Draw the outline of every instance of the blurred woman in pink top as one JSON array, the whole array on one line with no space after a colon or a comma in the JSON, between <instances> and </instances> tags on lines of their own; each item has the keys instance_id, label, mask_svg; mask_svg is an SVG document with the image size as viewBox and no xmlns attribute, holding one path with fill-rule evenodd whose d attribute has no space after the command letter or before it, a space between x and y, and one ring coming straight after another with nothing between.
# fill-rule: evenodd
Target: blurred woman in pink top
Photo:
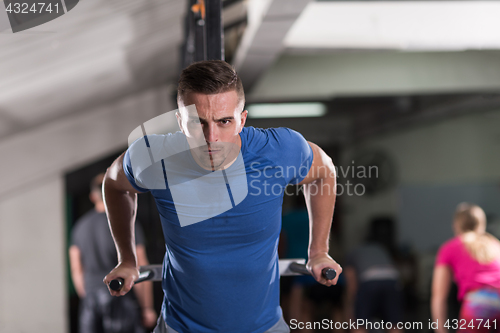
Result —
<instances>
[{"instance_id":1,"label":"blurred woman in pink top","mask_svg":"<svg viewBox=\"0 0 500 333\"><path fill-rule=\"evenodd\" d=\"M459 332L500 332L500 242L493 236L486 232L486 219L484 211L477 205L462 203L457 208L453 222L455 237L441 246L436 259L432 284L431 310L434 323L438 320L438 328L435 332L442 333L452 330ZM453 278L458 288L458 300L462 302L459 319L449 320L447 316L447 300L452 280Z\"/></svg>"}]
</instances>

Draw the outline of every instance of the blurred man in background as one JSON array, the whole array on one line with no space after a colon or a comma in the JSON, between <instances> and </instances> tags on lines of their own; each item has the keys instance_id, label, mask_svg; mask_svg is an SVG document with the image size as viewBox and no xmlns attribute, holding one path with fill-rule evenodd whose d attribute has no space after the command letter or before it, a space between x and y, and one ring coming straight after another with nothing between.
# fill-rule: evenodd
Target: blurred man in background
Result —
<instances>
[{"instance_id":1,"label":"blurred man in background","mask_svg":"<svg viewBox=\"0 0 500 333\"><path fill-rule=\"evenodd\" d=\"M103 282L104 276L117 265L117 254L111 234L108 226L102 194L102 186L104 174L98 174L91 182L90 200L94 203L94 208L78 220L72 232L72 239L69 251L72 281L81 300L80 306L79 333L145 333L145 327L150 328L154 326L157 316L153 306L152 286L150 281L134 287L135 293L131 293L124 297L118 298L110 296L106 286ZM139 266L148 264L144 243L144 237L141 229L137 224L136 229L136 249Z\"/></svg>"}]
</instances>

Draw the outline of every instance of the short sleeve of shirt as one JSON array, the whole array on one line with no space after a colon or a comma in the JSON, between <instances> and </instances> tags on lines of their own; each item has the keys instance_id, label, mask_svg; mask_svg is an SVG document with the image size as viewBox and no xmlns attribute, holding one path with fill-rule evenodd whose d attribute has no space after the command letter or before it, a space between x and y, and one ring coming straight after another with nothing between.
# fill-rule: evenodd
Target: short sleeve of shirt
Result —
<instances>
[{"instance_id":1,"label":"short sleeve of shirt","mask_svg":"<svg viewBox=\"0 0 500 333\"><path fill-rule=\"evenodd\" d=\"M131 162L130 151L130 147L126 152L124 156L123 163L123 167L125 174L129 181L132 186L137 190L141 192L147 192L148 190L138 185L135 178Z\"/></svg>"},{"instance_id":2,"label":"short sleeve of shirt","mask_svg":"<svg viewBox=\"0 0 500 333\"><path fill-rule=\"evenodd\" d=\"M307 175L313 162L313 154L312 149L301 134L289 128L274 128L270 130L270 134L276 137L279 144L279 149L275 152L280 155L277 159L284 162L286 167L284 170L287 180L289 184L299 184Z\"/></svg>"},{"instance_id":3,"label":"short sleeve of shirt","mask_svg":"<svg viewBox=\"0 0 500 333\"><path fill-rule=\"evenodd\" d=\"M78 238L79 232L76 230L80 227L77 225L76 224L71 233L71 241L70 245L75 245L73 246L81 247L81 245L79 237Z\"/></svg>"},{"instance_id":4,"label":"short sleeve of shirt","mask_svg":"<svg viewBox=\"0 0 500 333\"><path fill-rule=\"evenodd\" d=\"M448 241L440 247L436 257L435 266L445 265L446 266L452 266L452 263L455 251L454 252L452 244L453 245L454 244L449 241Z\"/></svg>"},{"instance_id":5,"label":"short sleeve of shirt","mask_svg":"<svg viewBox=\"0 0 500 333\"><path fill-rule=\"evenodd\" d=\"M81 249L85 247L88 242L88 238L85 236L88 234L85 229L86 222L88 219L90 212L88 212L78 219L73 227L71 231L71 245L72 245L76 246Z\"/></svg>"}]
</instances>

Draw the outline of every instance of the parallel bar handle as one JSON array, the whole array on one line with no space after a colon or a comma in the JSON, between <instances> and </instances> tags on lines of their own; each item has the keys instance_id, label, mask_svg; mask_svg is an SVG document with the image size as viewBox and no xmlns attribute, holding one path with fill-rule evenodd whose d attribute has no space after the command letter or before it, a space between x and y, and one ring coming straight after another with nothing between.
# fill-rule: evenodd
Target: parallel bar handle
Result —
<instances>
[{"instance_id":1,"label":"parallel bar handle","mask_svg":"<svg viewBox=\"0 0 500 333\"><path fill-rule=\"evenodd\" d=\"M294 262L293 262L289 265L289 269L294 272L297 273L305 275L311 275L305 264L301 264ZM336 275L337 275L335 270L331 268L324 268L322 271L322 275L325 279L330 280L331 280L335 279Z\"/></svg>"},{"instance_id":2,"label":"parallel bar handle","mask_svg":"<svg viewBox=\"0 0 500 333\"><path fill-rule=\"evenodd\" d=\"M139 278L134 283L139 283L144 281L153 280L161 280L161 265L152 265L150 266L144 266L145 270L139 274ZM300 264L296 262L292 262L289 266L289 270L295 273L306 275L311 275L305 264ZM334 280L337 274L335 270L331 268L324 268L322 271L322 275L325 279L330 280ZM111 290L118 291L123 287L124 280L120 278L113 280L109 283L109 287Z\"/></svg>"},{"instance_id":3,"label":"parallel bar handle","mask_svg":"<svg viewBox=\"0 0 500 333\"><path fill-rule=\"evenodd\" d=\"M119 291L123 286L124 281L122 278L118 278L111 281L109 284L110 289L115 291ZM145 270L147 271L144 271L139 274L139 278L134 282L138 283L149 280L153 275L153 271L149 270Z\"/></svg>"}]
</instances>

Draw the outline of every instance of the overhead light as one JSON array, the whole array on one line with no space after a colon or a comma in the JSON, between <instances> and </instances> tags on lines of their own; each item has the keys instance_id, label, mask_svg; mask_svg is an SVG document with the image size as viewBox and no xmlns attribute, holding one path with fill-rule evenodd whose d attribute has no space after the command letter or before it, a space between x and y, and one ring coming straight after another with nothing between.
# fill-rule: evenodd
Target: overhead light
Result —
<instances>
[{"instance_id":1,"label":"overhead light","mask_svg":"<svg viewBox=\"0 0 500 333\"><path fill-rule=\"evenodd\" d=\"M251 104L247 107L248 113L248 117L253 118L286 118L309 117L320 117L326 115L326 106L322 103L272 103L267 104Z\"/></svg>"},{"instance_id":2,"label":"overhead light","mask_svg":"<svg viewBox=\"0 0 500 333\"><path fill-rule=\"evenodd\" d=\"M285 47L295 49L312 48L349 50L370 49L381 50L385 49L409 51L453 51L475 49L500 49L500 41L498 34L500 23L498 16L500 9L500 1L319 1L311 1L287 33L284 42Z\"/></svg>"}]
</instances>

